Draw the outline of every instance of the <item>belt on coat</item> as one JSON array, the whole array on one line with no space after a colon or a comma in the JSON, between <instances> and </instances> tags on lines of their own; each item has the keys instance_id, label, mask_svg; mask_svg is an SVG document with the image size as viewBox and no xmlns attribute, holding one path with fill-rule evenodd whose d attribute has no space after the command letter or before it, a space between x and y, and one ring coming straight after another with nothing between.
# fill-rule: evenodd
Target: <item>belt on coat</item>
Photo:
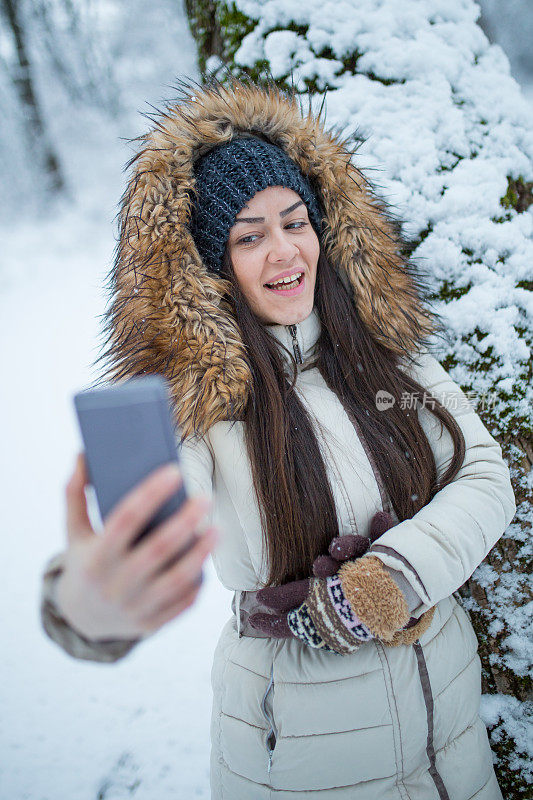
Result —
<instances>
[{"instance_id":1,"label":"belt on coat","mask_svg":"<svg viewBox=\"0 0 533 800\"><path fill-rule=\"evenodd\" d=\"M249 618L253 613L261 612L272 613L271 609L261 604L257 597L258 591L235 591L231 606L232 610L236 617L237 631L239 636L246 636L258 638L270 638L269 634L263 632L253 628L249 622Z\"/></svg>"}]
</instances>

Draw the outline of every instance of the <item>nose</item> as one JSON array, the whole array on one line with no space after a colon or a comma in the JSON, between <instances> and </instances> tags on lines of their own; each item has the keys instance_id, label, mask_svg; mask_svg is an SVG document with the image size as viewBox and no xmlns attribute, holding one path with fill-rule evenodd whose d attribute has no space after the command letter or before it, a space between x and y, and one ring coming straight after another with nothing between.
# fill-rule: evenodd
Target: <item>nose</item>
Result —
<instances>
[{"instance_id":1,"label":"nose","mask_svg":"<svg viewBox=\"0 0 533 800\"><path fill-rule=\"evenodd\" d=\"M272 263L283 261L291 261L299 251L295 243L289 240L286 233L282 230L278 229L271 234L271 244L268 255L268 260Z\"/></svg>"}]
</instances>

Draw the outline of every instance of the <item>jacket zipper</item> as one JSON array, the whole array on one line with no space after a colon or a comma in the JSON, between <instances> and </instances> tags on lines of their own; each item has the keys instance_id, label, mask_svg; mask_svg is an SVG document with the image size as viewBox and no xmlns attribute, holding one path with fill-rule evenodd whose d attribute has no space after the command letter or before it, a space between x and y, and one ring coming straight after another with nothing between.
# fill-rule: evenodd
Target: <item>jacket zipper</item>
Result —
<instances>
[{"instance_id":1,"label":"jacket zipper","mask_svg":"<svg viewBox=\"0 0 533 800\"><path fill-rule=\"evenodd\" d=\"M417 659L419 675L424 700L426 707L428 733L426 751L429 763L429 772L437 790L438 794L440 800L451 800L442 777L438 771L436 765L436 757L434 747L434 700L425 657L422 646L419 640L414 642L413 646Z\"/></svg>"},{"instance_id":2,"label":"jacket zipper","mask_svg":"<svg viewBox=\"0 0 533 800\"><path fill-rule=\"evenodd\" d=\"M291 335L292 339L292 343L295 359L297 364L303 364L302 356L299 344L297 337L297 328L296 324L292 324L287 326Z\"/></svg>"},{"instance_id":3,"label":"jacket zipper","mask_svg":"<svg viewBox=\"0 0 533 800\"><path fill-rule=\"evenodd\" d=\"M273 665L272 663L271 672L271 676L266 690L261 702L261 708L264 716L270 727L267 732L266 740L268 756L268 775L270 776L271 772L273 755L275 747L277 736L273 719L266 707L266 701L270 692L274 685Z\"/></svg>"}]
</instances>

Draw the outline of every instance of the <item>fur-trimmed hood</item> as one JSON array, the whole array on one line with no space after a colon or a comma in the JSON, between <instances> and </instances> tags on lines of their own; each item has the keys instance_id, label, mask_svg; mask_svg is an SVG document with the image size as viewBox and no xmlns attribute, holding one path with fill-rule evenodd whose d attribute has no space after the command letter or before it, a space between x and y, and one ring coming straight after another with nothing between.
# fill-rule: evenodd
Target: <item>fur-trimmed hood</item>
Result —
<instances>
[{"instance_id":1,"label":"fur-trimmed hood","mask_svg":"<svg viewBox=\"0 0 533 800\"><path fill-rule=\"evenodd\" d=\"M326 215L323 248L351 287L360 317L376 339L398 354L409 354L426 342L439 325L423 298L423 280L401 255L397 227L352 160L357 145L326 129L321 115L301 109L297 95L290 96L271 84L267 89L233 79L225 85L214 81L203 87L190 82L180 84L180 100L152 118L154 128L137 140L142 146L128 166L133 168L120 210L120 233L115 262L109 276L110 301L106 313L104 353L99 358L107 363L105 378L114 381L156 371L169 381L176 420L183 434L202 433L217 421L238 418L248 400L251 376L239 328L225 297L230 284L204 267L187 225L194 205L194 162L213 146L246 132L259 134L284 149L318 190Z\"/></svg>"}]
</instances>

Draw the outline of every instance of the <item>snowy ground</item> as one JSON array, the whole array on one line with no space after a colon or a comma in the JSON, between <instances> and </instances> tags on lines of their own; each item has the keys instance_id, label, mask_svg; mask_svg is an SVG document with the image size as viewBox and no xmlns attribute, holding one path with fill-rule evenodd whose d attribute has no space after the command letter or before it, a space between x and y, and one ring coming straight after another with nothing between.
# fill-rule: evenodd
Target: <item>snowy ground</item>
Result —
<instances>
[{"instance_id":1,"label":"snowy ground","mask_svg":"<svg viewBox=\"0 0 533 800\"><path fill-rule=\"evenodd\" d=\"M230 596L218 583L210 566L200 600L194 608L116 665L98 665L72 660L43 635L38 616L40 577L45 560L64 546L63 488L80 445L71 396L94 378L88 367L97 353L98 316L103 310L102 280L111 261L114 244L112 220L123 185L121 168L131 152L118 139L135 135L146 126L142 120L101 129L92 119L84 126L66 114L56 122L75 197L52 217L1 230L0 313L1 368L5 386L0 398L3 457L0 472L4 534L0 544L3 569L3 646L0 658L0 702L2 721L0 732L0 799L16 800L96 800L208 798L209 719L211 698L209 674L218 632L229 615ZM138 61L139 78L132 101L141 107L145 98L157 102L174 76L195 75L194 50L184 19L174 31L161 27L160 71L156 77L146 61ZM137 47L143 51L143 4L135 0ZM168 0L157 0L147 13L163 13ZM169 42L174 41L180 36L179 54L172 54Z\"/></svg>"}]
</instances>

